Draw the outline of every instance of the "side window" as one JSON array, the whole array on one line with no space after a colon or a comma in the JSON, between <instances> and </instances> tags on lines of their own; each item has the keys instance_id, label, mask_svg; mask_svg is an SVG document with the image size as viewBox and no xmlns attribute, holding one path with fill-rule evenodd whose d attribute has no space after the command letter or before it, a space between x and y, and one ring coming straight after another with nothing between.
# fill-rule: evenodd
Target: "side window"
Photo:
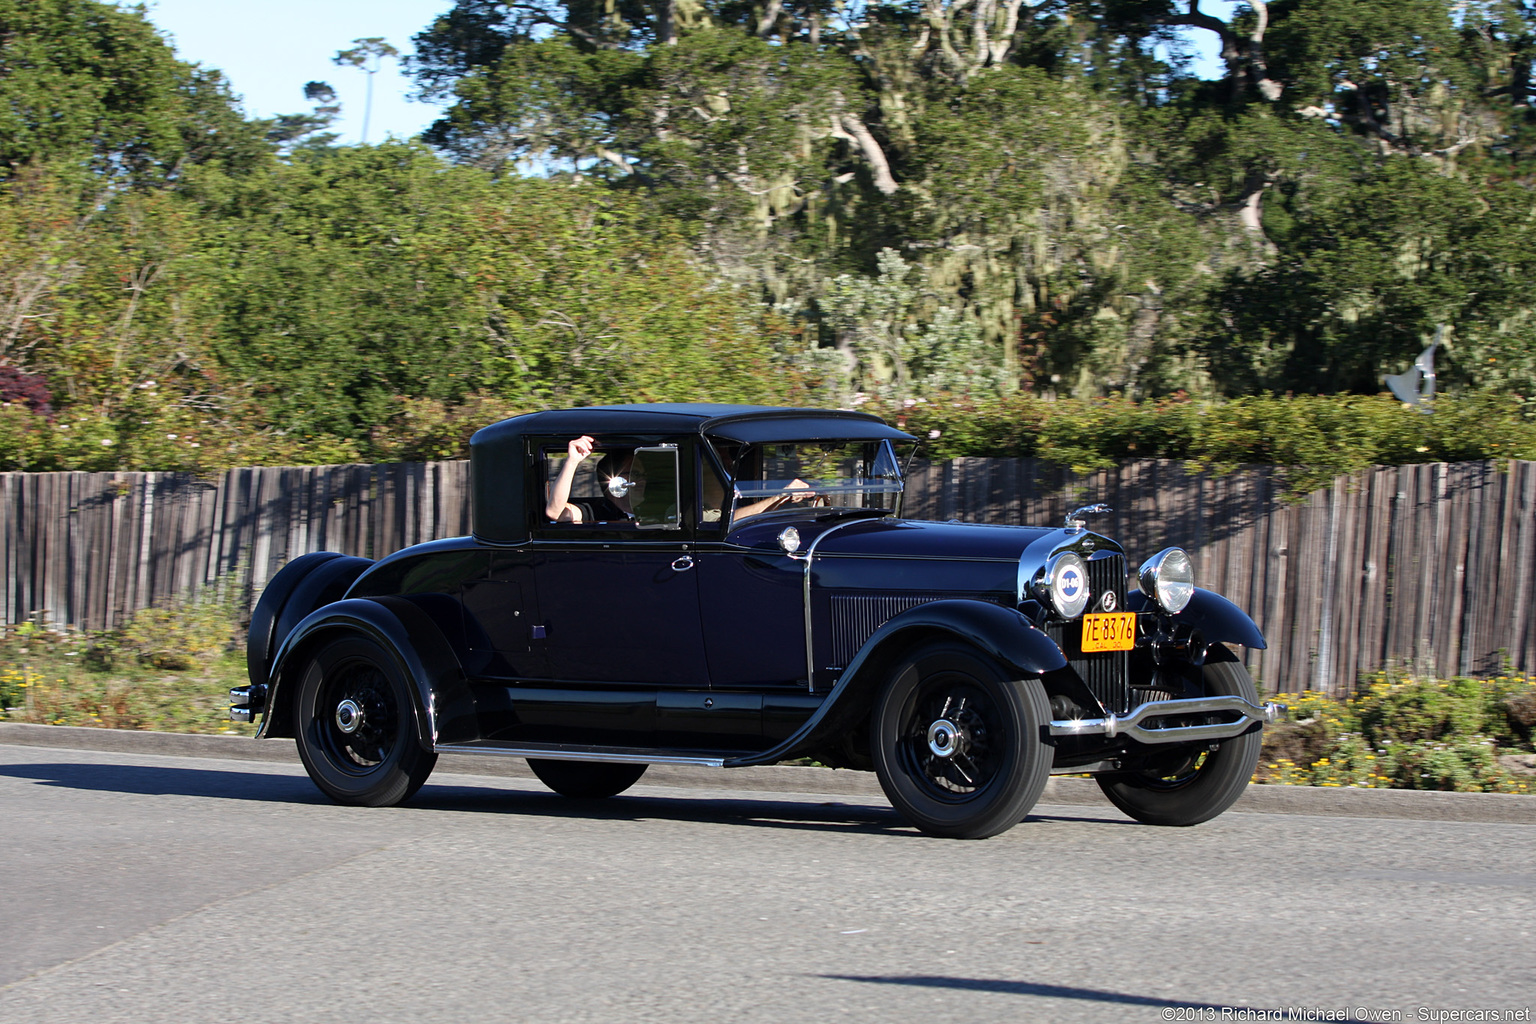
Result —
<instances>
[{"instance_id":1,"label":"side window","mask_svg":"<svg viewBox=\"0 0 1536 1024\"><path fill-rule=\"evenodd\" d=\"M613 444L600 440L593 443L590 455L568 468L568 447L545 442L538 447L543 468L545 508L540 510L543 525L564 528L601 527L605 529L680 529L678 454L676 446L644 446Z\"/></svg>"},{"instance_id":2,"label":"side window","mask_svg":"<svg viewBox=\"0 0 1536 1024\"><path fill-rule=\"evenodd\" d=\"M602 523L623 523L629 519L627 512L605 494L599 479L599 470L610 457L623 457L621 451L627 454L628 449L599 449L593 451L592 455L577 462L571 473L566 501L578 510L580 522L562 520L562 525L594 525ZM540 451L546 503L552 502L556 484L567 471L568 454L565 446L543 445ZM544 517L544 523L549 524L552 517Z\"/></svg>"},{"instance_id":3,"label":"side window","mask_svg":"<svg viewBox=\"0 0 1536 1024\"><path fill-rule=\"evenodd\" d=\"M627 496L637 528L673 530L681 528L681 511L679 499L679 478L678 449L674 446L635 449L630 468Z\"/></svg>"}]
</instances>

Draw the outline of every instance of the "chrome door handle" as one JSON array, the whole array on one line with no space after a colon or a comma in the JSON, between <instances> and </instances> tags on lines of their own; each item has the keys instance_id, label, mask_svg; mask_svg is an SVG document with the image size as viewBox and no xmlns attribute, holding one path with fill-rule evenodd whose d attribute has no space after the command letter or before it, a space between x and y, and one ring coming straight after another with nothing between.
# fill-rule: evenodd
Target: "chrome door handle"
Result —
<instances>
[{"instance_id":1,"label":"chrome door handle","mask_svg":"<svg viewBox=\"0 0 1536 1024\"><path fill-rule=\"evenodd\" d=\"M685 554L675 559L671 564L671 568L676 571L683 571L691 569L695 564L691 556Z\"/></svg>"}]
</instances>

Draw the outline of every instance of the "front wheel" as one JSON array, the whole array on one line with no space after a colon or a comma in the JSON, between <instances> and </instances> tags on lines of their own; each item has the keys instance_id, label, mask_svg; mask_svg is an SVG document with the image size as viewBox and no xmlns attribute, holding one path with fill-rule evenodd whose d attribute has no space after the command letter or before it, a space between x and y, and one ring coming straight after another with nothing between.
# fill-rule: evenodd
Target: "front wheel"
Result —
<instances>
[{"instance_id":1,"label":"front wheel","mask_svg":"<svg viewBox=\"0 0 1536 1024\"><path fill-rule=\"evenodd\" d=\"M530 758L526 761L536 777L550 789L563 796L578 799L602 799L622 793L636 783L649 765L620 763L586 762Z\"/></svg>"},{"instance_id":2,"label":"front wheel","mask_svg":"<svg viewBox=\"0 0 1536 1024\"><path fill-rule=\"evenodd\" d=\"M1001 667L968 645L939 642L917 649L898 666L871 714L871 751L879 781L894 807L918 829L933 836L976 839L997 835L1022 820L1038 799L1048 780L1053 750L1045 741L1050 709L1038 679L1013 680Z\"/></svg>"},{"instance_id":3,"label":"front wheel","mask_svg":"<svg viewBox=\"0 0 1536 1024\"><path fill-rule=\"evenodd\" d=\"M404 677L389 653L374 641L361 637L345 637L320 648L305 668L298 694L296 729L298 752L311 778L324 793L338 803L361 806L394 806L419 791L435 765L438 756L423 749L416 734L413 699Z\"/></svg>"},{"instance_id":4,"label":"front wheel","mask_svg":"<svg viewBox=\"0 0 1536 1024\"><path fill-rule=\"evenodd\" d=\"M1261 754L1262 730L1255 728L1246 734L1221 741L1215 749L1180 747L1162 754L1149 766L1138 771L1097 776L1097 782L1107 798L1129 816L1148 825L1187 826L1210 820L1228 809L1242 795L1257 766ZM1205 695L1240 696L1257 705L1258 692L1247 670L1223 646L1212 647L1201 674Z\"/></svg>"}]
</instances>

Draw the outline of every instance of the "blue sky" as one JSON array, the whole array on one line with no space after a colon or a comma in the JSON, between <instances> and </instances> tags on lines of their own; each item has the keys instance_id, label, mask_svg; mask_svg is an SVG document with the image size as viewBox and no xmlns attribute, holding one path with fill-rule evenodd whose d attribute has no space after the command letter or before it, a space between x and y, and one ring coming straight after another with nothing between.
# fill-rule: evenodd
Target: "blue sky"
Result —
<instances>
[{"instance_id":1,"label":"blue sky","mask_svg":"<svg viewBox=\"0 0 1536 1024\"><path fill-rule=\"evenodd\" d=\"M180 58L223 70L251 117L306 111L312 106L301 94L305 82L322 79L335 88L342 103L341 142L360 142L366 91L365 72L332 64L331 58L359 37L382 36L404 54L411 52L411 37L452 6L450 0L148 0L149 20L170 36ZM369 142L381 141L387 133L406 138L426 128L438 115L438 107L406 100L413 84L401 74L399 62L387 60L375 80Z\"/></svg>"},{"instance_id":2,"label":"blue sky","mask_svg":"<svg viewBox=\"0 0 1536 1024\"><path fill-rule=\"evenodd\" d=\"M404 54L411 52L411 37L452 6L451 0L147 0L150 20L170 36L181 58L224 71L249 115L261 117L306 111L311 107L301 93L306 81L323 80L335 88L344 107L338 128L343 143L360 142L367 82L364 71L333 65L331 58L359 37L382 36ZM388 134L409 138L438 117L438 107L406 99L413 88L397 61L387 61L375 78L369 141L378 142ZM1202 53L1195 70L1207 78L1220 74L1213 33L1192 30L1188 36ZM1236 4L1230 0L1206 0L1201 9L1225 20Z\"/></svg>"}]
</instances>

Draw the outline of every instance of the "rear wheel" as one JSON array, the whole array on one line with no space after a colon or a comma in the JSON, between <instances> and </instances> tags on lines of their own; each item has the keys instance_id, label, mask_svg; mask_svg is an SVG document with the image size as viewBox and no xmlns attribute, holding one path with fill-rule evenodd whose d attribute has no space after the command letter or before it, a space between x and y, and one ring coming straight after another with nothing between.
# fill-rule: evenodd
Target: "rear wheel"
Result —
<instances>
[{"instance_id":1,"label":"rear wheel","mask_svg":"<svg viewBox=\"0 0 1536 1024\"><path fill-rule=\"evenodd\" d=\"M611 797L625 791L637 782L649 765L597 762L586 762L529 758L527 763L536 776L551 790L566 797L581 799L595 799Z\"/></svg>"},{"instance_id":2,"label":"rear wheel","mask_svg":"<svg viewBox=\"0 0 1536 1024\"><path fill-rule=\"evenodd\" d=\"M1048 780L1053 750L1044 739L1050 716L1046 697L1038 679L1013 680L1002 668L971 647L958 643L937 642L918 649L899 665L873 710L871 726L872 755L881 785L895 808L921 831L940 837L976 839L997 835L1019 822L1035 804Z\"/></svg>"},{"instance_id":3,"label":"rear wheel","mask_svg":"<svg viewBox=\"0 0 1536 1024\"><path fill-rule=\"evenodd\" d=\"M1262 730L1255 728L1246 734L1221 741L1213 751L1204 746L1176 748L1158 756L1156 761L1138 771L1097 776L1097 782L1108 799L1129 816L1149 825L1186 826L1202 823L1224 812L1242 795L1257 766L1262 746ZM1213 647L1200 673L1206 695L1236 695L1258 704L1257 690L1247 670L1222 646Z\"/></svg>"},{"instance_id":4,"label":"rear wheel","mask_svg":"<svg viewBox=\"0 0 1536 1024\"><path fill-rule=\"evenodd\" d=\"M405 678L386 650L373 641L357 636L332 641L318 651L306 666L299 690L296 720L297 748L306 769L317 786L337 803L364 806L390 806L408 799L423 785L435 765L437 756L421 748L415 728L414 703Z\"/></svg>"}]
</instances>

